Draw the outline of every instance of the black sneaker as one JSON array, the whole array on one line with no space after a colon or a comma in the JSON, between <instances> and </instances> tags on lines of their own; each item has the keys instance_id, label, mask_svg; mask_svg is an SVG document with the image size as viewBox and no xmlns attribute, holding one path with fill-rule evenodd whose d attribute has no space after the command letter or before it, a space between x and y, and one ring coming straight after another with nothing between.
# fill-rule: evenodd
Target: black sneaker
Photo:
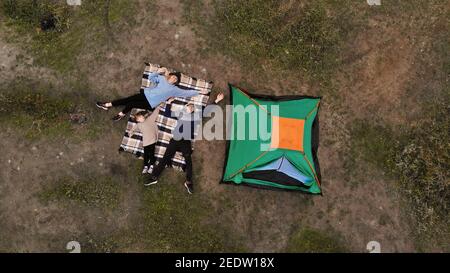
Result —
<instances>
[{"instance_id":1,"label":"black sneaker","mask_svg":"<svg viewBox=\"0 0 450 273\"><path fill-rule=\"evenodd\" d=\"M149 177L151 178L149 178L144 182L144 186L148 186L156 184L158 182L156 177L152 176Z\"/></svg>"},{"instance_id":2,"label":"black sneaker","mask_svg":"<svg viewBox=\"0 0 450 273\"><path fill-rule=\"evenodd\" d=\"M186 181L184 184L185 188L186 188L188 193L191 194L193 194L194 190L193 187L193 183L191 182Z\"/></svg>"},{"instance_id":3,"label":"black sneaker","mask_svg":"<svg viewBox=\"0 0 450 273\"><path fill-rule=\"evenodd\" d=\"M119 114L115 115L112 119L113 121L117 121L116 122L121 120L125 115L120 115Z\"/></svg>"},{"instance_id":4,"label":"black sneaker","mask_svg":"<svg viewBox=\"0 0 450 273\"><path fill-rule=\"evenodd\" d=\"M96 102L96 106L101 109L103 110L107 110L106 111L110 109L104 105L107 103L100 102Z\"/></svg>"}]
</instances>

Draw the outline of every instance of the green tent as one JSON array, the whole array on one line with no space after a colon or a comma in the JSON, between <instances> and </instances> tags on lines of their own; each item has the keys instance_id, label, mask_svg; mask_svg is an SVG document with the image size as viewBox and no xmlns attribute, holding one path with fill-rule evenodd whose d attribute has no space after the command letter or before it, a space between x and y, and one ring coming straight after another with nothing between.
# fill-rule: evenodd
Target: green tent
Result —
<instances>
[{"instance_id":1,"label":"green tent","mask_svg":"<svg viewBox=\"0 0 450 273\"><path fill-rule=\"evenodd\" d=\"M247 185L257 187L301 191L314 194L321 194L320 179L320 171L317 156L319 128L318 121L318 114L320 98L307 96L268 96L251 94L237 87L230 85L231 102L232 106L228 138L227 153L224 172L222 182Z\"/></svg>"}]
</instances>

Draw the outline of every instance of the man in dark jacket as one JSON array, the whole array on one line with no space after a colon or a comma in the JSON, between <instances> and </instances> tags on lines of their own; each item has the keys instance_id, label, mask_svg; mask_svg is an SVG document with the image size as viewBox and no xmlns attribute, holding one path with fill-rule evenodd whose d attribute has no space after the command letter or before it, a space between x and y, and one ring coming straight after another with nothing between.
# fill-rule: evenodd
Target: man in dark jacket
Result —
<instances>
[{"instance_id":1,"label":"man in dark jacket","mask_svg":"<svg viewBox=\"0 0 450 273\"><path fill-rule=\"evenodd\" d=\"M175 113L175 116L179 116L176 127L174 131L174 136L170 141L166 149L164 156L154 168L148 180L143 184L146 186L152 185L157 183L157 180L166 166L171 160L177 151L180 151L185 159L186 165L185 169L186 175L186 180L184 184L189 194L192 194L194 190L192 176L193 176L192 167L192 139L194 139L195 128L198 122L201 121L202 116L195 112L195 107L191 104L185 106L182 113ZM166 107L166 115L170 115L172 99L168 99ZM214 102L215 105L220 102L224 97L224 94L221 91L217 96Z\"/></svg>"}]
</instances>

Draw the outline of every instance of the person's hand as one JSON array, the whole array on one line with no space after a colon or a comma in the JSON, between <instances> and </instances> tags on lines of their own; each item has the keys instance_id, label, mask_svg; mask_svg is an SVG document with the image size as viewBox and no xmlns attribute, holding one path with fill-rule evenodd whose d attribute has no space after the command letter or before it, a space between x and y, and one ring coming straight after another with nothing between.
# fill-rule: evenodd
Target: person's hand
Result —
<instances>
[{"instance_id":1,"label":"person's hand","mask_svg":"<svg viewBox=\"0 0 450 273\"><path fill-rule=\"evenodd\" d=\"M170 104L176 99L174 97L170 97L167 101L168 104Z\"/></svg>"},{"instance_id":2,"label":"person's hand","mask_svg":"<svg viewBox=\"0 0 450 273\"><path fill-rule=\"evenodd\" d=\"M215 102L216 104L223 100L224 98L224 94L225 93L221 92L216 96Z\"/></svg>"},{"instance_id":3,"label":"person's hand","mask_svg":"<svg viewBox=\"0 0 450 273\"><path fill-rule=\"evenodd\" d=\"M168 74L168 69L165 67L161 67L163 68L159 68L157 71L157 73L162 74Z\"/></svg>"}]
</instances>

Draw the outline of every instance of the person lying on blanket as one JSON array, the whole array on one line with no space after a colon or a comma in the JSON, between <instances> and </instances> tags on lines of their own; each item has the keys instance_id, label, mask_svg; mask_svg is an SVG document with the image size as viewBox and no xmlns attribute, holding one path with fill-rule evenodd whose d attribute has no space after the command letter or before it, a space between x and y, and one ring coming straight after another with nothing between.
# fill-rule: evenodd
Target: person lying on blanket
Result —
<instances>
[{"instance_id":1,"label":"person lying on blanket","mask_svg":"<svg viewBox=\"0 0 450 273\"><path fill-rule=\"evenodd\" d=\"M123 110L113 117L113 121L119 121L133 108L138 108L153 111L157 105L171 97L176 97L187 98L197 96L200 92L193 89L183 89L177 86L179 84L181 77L181 73L171 73L165 68L163 68L149 75L148 80L152 82L152 86L146 88L138 94L116 100L109 102L97 102L96 105L99 109L108 110L112 107L120 106L124 106Z\"/></svg>"},{"instance_id":2,"label":"person lying on blanket","mask_svg":"<svg viewBox=\"0 0 450 273\"><path fill-rule=\"evenodd\" d=\"M131 138L136 132L138 130L142 133L142 137L144 152L144 157L143 174L151 173L155 159L154 152L155 154L155 146L157 141L158 133L158 128L156 123L156 119L158 115L159 111L154 111L150 114L148 111L144 110L145 111L140 111L134 114L133 118L136 123L134 127L130 130L129 137Z\"/></svg>"},{"instance_id":3,"label":"person lying on blanket","mask_svg":"<svg viewBox=\"0 0 450 273\"><path fill-rule=\"evenodd\" d=\"M144 182L144 186L149 186L157 183L158 178L166 166L170 161L177 151L180 151L185 159L186 165L185 169L186 175L186 180L184 185L190 195L194 192L192 176L193 178L192 157L191 159L192 150L192 144L191 140L194 139L194 129L198 120L197 116L194 112L195 108L191 103L182 108L183 113L172 113L172 116L179 116L176 127L173 132L173 137L170 141L167 147L164 155L160 162L154 167L153 171L150 175L149 179ZM174 99L172 98L167 101L165 116L171 116L171 104ZM224 98L224 94L221 91L217 96L213 104L217 104Z\"/></svg>"}]
</instances>

